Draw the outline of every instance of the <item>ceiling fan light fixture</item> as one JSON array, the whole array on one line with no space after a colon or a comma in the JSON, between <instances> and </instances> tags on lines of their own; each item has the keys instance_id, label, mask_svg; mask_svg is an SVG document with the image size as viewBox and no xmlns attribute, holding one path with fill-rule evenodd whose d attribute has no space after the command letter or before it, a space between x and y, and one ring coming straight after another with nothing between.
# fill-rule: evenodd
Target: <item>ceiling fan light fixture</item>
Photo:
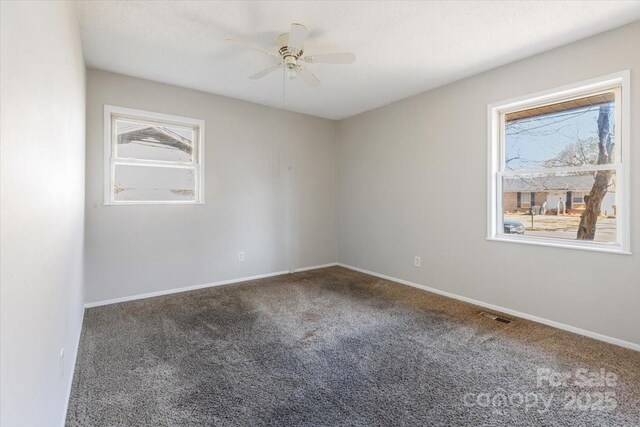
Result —
<instances>
[{"instance_id":1,"label":"ceiling fan light fixture","mask_svg":"<svg viewBox=\"0 0 640 427\"><path fill-rule=\"evenodd\" d=\"M284 58L285 68L287 76L289 79L293 79L296 77L297 73L297 67L298 67L296 58L291 56L288 56Z\"/></svg>"}]
</instances>

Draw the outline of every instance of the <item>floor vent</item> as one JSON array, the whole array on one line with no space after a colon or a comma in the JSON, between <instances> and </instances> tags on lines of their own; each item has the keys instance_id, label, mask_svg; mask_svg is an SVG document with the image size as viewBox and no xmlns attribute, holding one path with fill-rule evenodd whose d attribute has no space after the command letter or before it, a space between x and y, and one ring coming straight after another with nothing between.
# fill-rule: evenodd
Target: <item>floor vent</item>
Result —
<instances>
[{"instance_id":1,"label":"floor vent","mask_svg":"<svg viewBox=\"0 0 640 427\"><path fill-rule=\"evenodd\" d=\"M512 323L512 320L508 319L489 313L482 311L478 313L480 314L480 315L491 319L495 321L507 324Z\"/></svg>"}]
</instances>

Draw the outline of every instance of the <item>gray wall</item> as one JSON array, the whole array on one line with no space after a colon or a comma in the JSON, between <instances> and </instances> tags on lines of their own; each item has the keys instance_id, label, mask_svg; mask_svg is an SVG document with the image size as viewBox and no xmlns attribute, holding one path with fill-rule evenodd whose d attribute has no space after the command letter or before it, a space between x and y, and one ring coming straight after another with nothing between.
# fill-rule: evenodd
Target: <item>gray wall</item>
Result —
<instances>
[{"instance_id":1,"label":"gray wall","mask_svg":"<svg viewBox=\"0 0 640 427\"><path fill-rule=\"evenodd\" d=\"M1 344L0 425L5 426L60 426L63 422L82 320L83 304L82 284L83 258L85 130L85 70L75 4L67 2L4 2L0 3L1 24L0 71L1 90L0 199L0 280ZM61 361L60 350L66 350Z\"/></svg>"},{"instance_id":2,"label":"gray wall","mask_svg":"<svg viewBox=\"0 0 640 427\"><path fill-rule=\"evenodd\" d=\"M338 258L339 262L614 337L634 343L640 343L640 229L637 219L640 212L640 151L638 111L640 104L640 21L627 26L511 64L340 122L338 126ZM486 241L487 179L487 104L619 71L631 69L632 100L631 146L632 154L632 256ZM422 256L422 268L413 267L414 255Z\"/></svg>"},{"instance_id":3,"label":"gray wall","mask_svg":"<svg viewBox=\"0 0 640 427\"><path fill-rule=\"evenodd\" d=\"M86 225L86 302L92 302L334 262L337 254L336 164L335 122L276 109L214 95L97 70L88 70L87 87ZM206 121L206 152L205 205L175 205L103 206L103 108L105 104L202 119ZM246 252L246 261L238 262L238 251Z\"/></svg>"}]
</instances>

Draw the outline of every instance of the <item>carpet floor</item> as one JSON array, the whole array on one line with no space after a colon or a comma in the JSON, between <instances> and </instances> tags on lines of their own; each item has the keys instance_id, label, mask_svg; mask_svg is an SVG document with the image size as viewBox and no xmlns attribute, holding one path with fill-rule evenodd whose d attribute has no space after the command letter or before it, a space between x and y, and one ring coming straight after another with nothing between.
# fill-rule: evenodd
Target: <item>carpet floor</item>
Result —
<instances>
[{"instance_id":1,"label":"carpet floor","mask_svg":"<svg viewBox=\"0 0 640 427\"><path fill-rule=\"evenodd\" d=\"M68 426L183 426L206 425L260 426L425 425L523 425L640 425L640 353L521 319L505 324L479 315L479 307L342 268L333 267L254 281L93 308L86 311L67 418Z\"/></svg>"}]
</instances>

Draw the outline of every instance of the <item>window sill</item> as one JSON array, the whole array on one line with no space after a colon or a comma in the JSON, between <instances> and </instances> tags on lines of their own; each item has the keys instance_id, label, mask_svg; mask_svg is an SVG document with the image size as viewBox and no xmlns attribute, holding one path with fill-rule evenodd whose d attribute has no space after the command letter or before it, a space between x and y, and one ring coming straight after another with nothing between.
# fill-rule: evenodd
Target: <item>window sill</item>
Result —
<instances>
[{"instance_id":1,"label":"window sill","mask_svg":"<svg viewBox=\"0 0 640 427\"><path fill-rule=\"evenodd\" d=\"M491 241L541 246L569 249L574 249L586 251L599 252L627 255L633 254L619 245L599 243L581 243L577 241L556 241L552 239L536 237L518 236L496 235L498 236L487 237L486 240Z\"/></svg>"}]
</instances>

